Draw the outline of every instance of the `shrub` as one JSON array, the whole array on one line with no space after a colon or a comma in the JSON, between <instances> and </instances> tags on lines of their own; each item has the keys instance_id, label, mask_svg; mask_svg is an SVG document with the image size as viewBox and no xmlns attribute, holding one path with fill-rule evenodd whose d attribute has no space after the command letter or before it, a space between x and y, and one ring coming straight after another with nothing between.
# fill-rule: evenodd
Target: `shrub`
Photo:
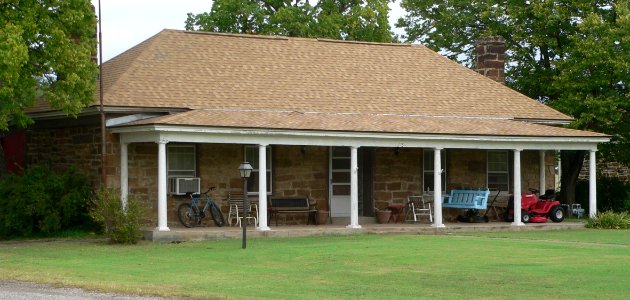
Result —
<instances>
[{"instance_id":1,"label":"shrub","mask_svg":"<svg viewBox=\"0 0 630 300\"><path fill-rule=\"evenodd\" d=\"M591 218L587 221L586 228L605 229L626 229L630 228L630 215L626 212L622 212L618 213L611 211L607 211L603 212L598 212L595 218Z\"/></svg>"},{"instance_id":2,"label":"shrub","mask_svg":"<svg viewBox=\"0 0 630 300\"><path fill-rule=\"evenodd\" d=\"M599 176L597 178L597 211L606 211L611 210L617 212L630 211L630 184L613 177ZM580 204L587 212L589 209L588 203L589 191L589 181L581 180L577 182L576 191L576 197L575 201Z\"/></svg>"},{"instance_id":3,"label":"shrub","mask_svg":"<svg viewBox=\"0 0 630 300\"><path fill-rule=\"evenodd\" d=\"M142 236L140 229L141 225L141 219L144 214L142 205L133 197L129 197L126 210L124 210L119 193L111 189L100 189L95 195L92 201L92 206L90 210L90 215L94 221L102 226L103 231L109 238L111 243L136 244Z\"/></svg>"},{"instance_id":4,"label":"shrub","mask_svg":"<svg viewBox=\"0 0 630 300\"><path fill-rule=\"evenodd\" d=\"M57 174L48 168L39 166L34 166L25 170L23 176L11 175L4 178L0 183L0 238L40 236L48 236L53 235L60 231L70 229L84 229L92 226L87 210L87 203L92 190L86 177L78 174L73 167L62 174Z\"/></svg>"}]
</instances>

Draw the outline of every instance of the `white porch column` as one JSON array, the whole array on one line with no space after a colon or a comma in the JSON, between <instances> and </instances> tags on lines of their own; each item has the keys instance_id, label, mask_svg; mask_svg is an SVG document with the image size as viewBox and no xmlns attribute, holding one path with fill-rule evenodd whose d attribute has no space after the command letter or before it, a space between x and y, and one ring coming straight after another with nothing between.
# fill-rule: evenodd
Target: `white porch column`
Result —
<instances>
[{"instance_id":1,"label":"white porch column","mask_svg":"<svg viewBox=\"0 0 630 300\"><path fill-rule=\"evenodd\" d=\"M267 224L267 184L266 177L267 173L266 158L266 149L267 145L263 144L259 144L259 157L258 161L259 177L259 201L258 214L259 212L258 221L258 230L263 231L271 230L270 229Z\"/></svg>"},{"instance_id":2,"label":"white porch column","mask_svg":"<svg viewBox=\"0 0 630 300\"><path fill-rule=\"evenodd\" d=\"M596 150L590 150L589 161L589 217L594 218L597 212L596 185Z\"/></svg>"},{"instance_id":3,"label":"white porch column","mask_svg":"<svg viewBox=\"0 0 630 300\"><path fill-rule=\"evenodd\" d=\"M540 181L539 190L540 194L538 195L542 195L545 193L546 187L546 179L545 156L545 152L546 151L543 150L539 151L539 177Z\"/></svg>"},{"instance_id":4,"label":"white porch column","mask_svg":"<svg viewBox=\"0 0 630 300\"><path fill-rule=\"evenodd\" d=\"M357 153L358 147L352 145L351 150L351 164L350 168L351 172L351 193L350 197L351 203L351 208L350 223L347 228L357 229L362 227L358 223L358 162Z\"/></svg>"},{"instance_id":5,"label":"white porch column","mask_svg":"<svg viewBox=\"0 0 630 300\"><path fill-rule=\"evenodd\" d=\"M513 191L514 197L513 195L514 201L514 220L511 226L522 226L526 225L521 221L521 159L521 154L520 156L522 150L518 149L513 149L514 155L513 160L514 168L514 186Z\"/></svg>"},{"instance_id":6,"label":"white porch column","mask_svg":"<svg viewBox=\"0 0 630 300\"><path fill-rule=\"evenodd\" d=\"M556 181L554 185L555 190L558 191L560 187L559 185L560 185L561 180L562 168L561 151L559 150L558 149L557 154L557 176L555 179Z\"/></svg>"},{"instance_id":7,"label":"white porch column","mask_svg":"<svg viewBox=\"0 0 630 300\"><path fill-rule=\"evenodd\" d=\"M442 221L442 192L442 188L441 175L442 171L441 160L441 148L434 148L434 222L431 227L440 228L444 228L445 226Z\"/></svg>"},{"instance_id":8,"label":"white porch column","mask_svg":"<svg viewBox=\"0 0 630 300\"><path fill-rule=\"evenodd\" d=\"M161 139L158 143L158 225L157 230L160 231L170 231L170 230L167 224L167 188L166 159L166 145L168 142Z\"/></svg>"},{"instance_id":9,"label":"white porch column","mask_svg":"<svg viewBox=\"0 0 630 300\"><path fill-rule=\"evenodd\" d=\"M128 144L121 142L120 145L120 150L121 172L120 177L121 183L120 181L121 193L121 203L124 210L126 210L127 206L128 190Z\"/></svg>"}]
</instances>

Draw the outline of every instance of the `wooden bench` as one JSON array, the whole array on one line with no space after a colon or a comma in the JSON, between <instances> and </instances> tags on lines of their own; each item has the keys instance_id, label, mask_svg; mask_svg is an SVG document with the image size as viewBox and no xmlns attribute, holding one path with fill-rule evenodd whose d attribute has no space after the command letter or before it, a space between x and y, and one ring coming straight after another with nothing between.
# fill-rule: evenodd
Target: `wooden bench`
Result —
<instances>
[{"instance_id":1,"label":"wooden bench","mask_svg":"<svg viewBox=\"0 0 630 300\"><path fill-rule=\"evenodd\" d=\"M451 190L450 196L442 198L442 207L449 208L474 209L487 209L487 203L490 191L486 189L484 190Z\"/></svg>"},{"instance_id":2,"label":"wooden bench","mask_svg":"<svg viewBox=\"0 0 630 300\"><path fill-rule=\"evenodd\" d=\"M316 216L317 210L314 203L312 203L308 197L271 197L269 200L269 205L270 219L275 218L276 227L278 224L278 215L280 214L303 213L307 214L307 225L312 219L313 224L316 224Z\"/></svg>"}]
</instances>

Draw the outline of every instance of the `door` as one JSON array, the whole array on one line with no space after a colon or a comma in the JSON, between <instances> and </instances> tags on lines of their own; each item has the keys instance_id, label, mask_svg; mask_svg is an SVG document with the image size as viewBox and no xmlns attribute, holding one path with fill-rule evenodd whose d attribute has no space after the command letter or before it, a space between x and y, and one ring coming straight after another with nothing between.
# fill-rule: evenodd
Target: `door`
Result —
<instances>
[{"instance_id":1,"label":"door","mask_svg":"<svg viewBox=\"0 0 630 300\"><path fill-rule=\"evenodd\" d=\"M350 217L350 197L351 187L350 179L351 175L350 170L351 160L349 147L330 147L330 155L329 168L330 172L329 176L330 180L330 198L331 217Z\"/></svg>"}]
</instances>

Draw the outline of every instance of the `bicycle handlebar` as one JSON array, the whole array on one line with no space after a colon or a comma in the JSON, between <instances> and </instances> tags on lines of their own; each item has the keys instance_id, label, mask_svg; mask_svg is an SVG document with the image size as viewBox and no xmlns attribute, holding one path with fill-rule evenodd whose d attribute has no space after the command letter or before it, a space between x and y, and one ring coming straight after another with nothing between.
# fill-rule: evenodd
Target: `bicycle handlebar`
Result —
<instances>
[{"instance_id":1,"label":"bicycle handlebar","mask_svg":"<svg viewBox=\"0 0 630 300\"><path fill-rule=\"evenodd\" d=\"M209 187L207 191L203 193L201 193L206 195L211 191L213 191L217 188L213 186L214 187Z\"/></svg>"},{"instance_id":2,"label":"bicycle handlebar","mask_svg":"<svg viewBox=\"0 0 630 300\"><path fill-rule=\"evenodd\" d=\"M188 192L185 194L191 197L194 195L199 195L203 194L207 196L207 194L211 191L215 190L217 188L213 186L214 187L209 187L208 190L202 193L196 194L192 192Z\"/></svg>"}]
</instances>

